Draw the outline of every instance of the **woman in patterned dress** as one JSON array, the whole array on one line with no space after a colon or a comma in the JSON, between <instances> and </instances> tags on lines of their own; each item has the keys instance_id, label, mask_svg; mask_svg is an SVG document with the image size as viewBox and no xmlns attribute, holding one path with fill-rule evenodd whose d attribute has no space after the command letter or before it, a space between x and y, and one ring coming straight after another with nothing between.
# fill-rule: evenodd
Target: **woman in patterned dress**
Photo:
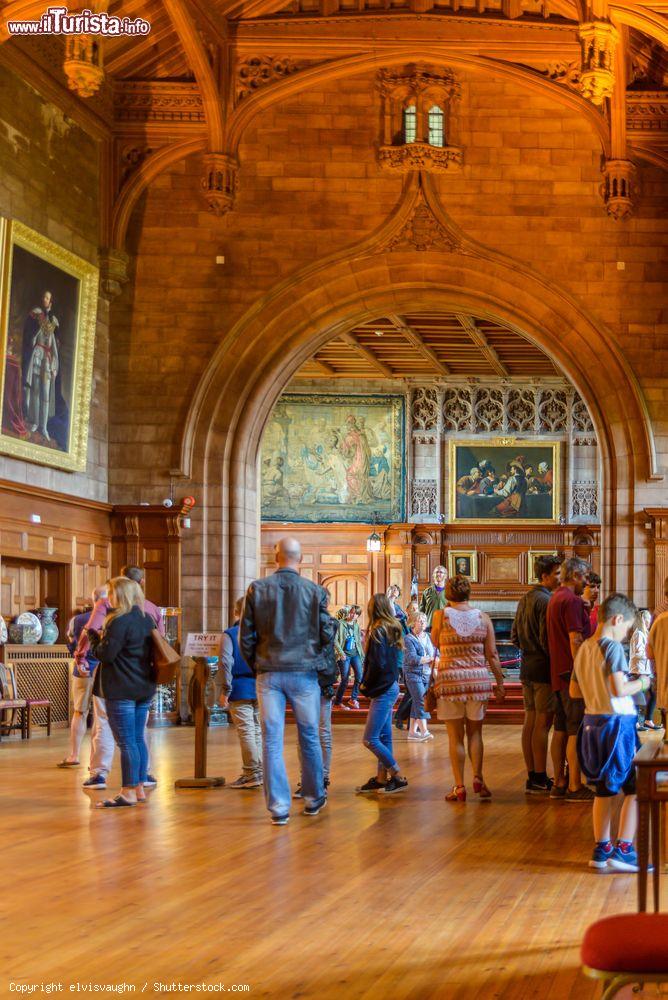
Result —
<instances>
[{"instance_id":1,"label":"woman in patterned dress","mask_svg":"<svg viewBox=\"0 0 668 1000\"><path fill-rule=\"evenodd\" d=\"M496 699L502 702L504 695L503 676L497 651L493 626L490 617L469 604L471 586L467 576L456 575L446 583L447 608L434 614L431 636L435 648L440 650L435 687L439 718L445 720L448 732L450 757L455 783L451 792L446 795L446 801L461 802L467 800L464 782L465 748L464 739L466 734L469 755L473 768L473 790L483 799L490 799L491 793L484 781L482 772L483 756L482 728L486 704L494 689L490 672L494 675Z\"/></svg>"}]
</instances>

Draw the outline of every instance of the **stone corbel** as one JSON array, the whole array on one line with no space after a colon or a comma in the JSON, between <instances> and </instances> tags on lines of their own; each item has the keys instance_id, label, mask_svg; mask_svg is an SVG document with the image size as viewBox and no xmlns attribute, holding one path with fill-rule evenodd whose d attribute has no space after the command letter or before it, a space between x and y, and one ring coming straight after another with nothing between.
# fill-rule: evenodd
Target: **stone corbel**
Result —
<instances>
[{"instance_id":1,"label":"stone corbel","mask_svg":"<svg viewBox=\"0 0 668 1000\"><path fill-rule=\"evenodd\" d=\"M216 216L222 216L232 209L237 188L239 164L235 158L225 153L211 152L204 156L205 174L202 180L202 188L209 208Z\"/></svg>"},{"instance_id":2,"label":"stone corbel","mask_svg":"<svg viewBox=\"0 0 668 1000\"><path fill-rule=\"evenodd\" d=\"M106 247L99 250L98 256L100 271L100 290L102 295L110 301L118 296L129 279L129 269L130 257L125 251L111 247Z\"/></svg>"},{"instance_id":3,"label":"stone corbel","mask_svg":"<svg viewBox=\"0 0 668 1000\"><path fill-rule=\"evenodd\" d=\"M604 162L603 171L603 179L600 189L608 214L618 220L627 218L633 213L636 194L636 167L632 161L624 159L609 159Z\"/></svg>"},{"instance_id":4,"label":"stone corbel","mask_svg":"<svg viewBox=\"0 0 668 1000\"><path fill-rule=\"evenodd\" d=\"M595 105L599 106L612 96L614 88L614 55L619 37L617 29L609 21L597 20L580 25L578 33L581 46L581 61L582 65L579 83L580 89L584 97Z\"/></svg>"}]
</instances>

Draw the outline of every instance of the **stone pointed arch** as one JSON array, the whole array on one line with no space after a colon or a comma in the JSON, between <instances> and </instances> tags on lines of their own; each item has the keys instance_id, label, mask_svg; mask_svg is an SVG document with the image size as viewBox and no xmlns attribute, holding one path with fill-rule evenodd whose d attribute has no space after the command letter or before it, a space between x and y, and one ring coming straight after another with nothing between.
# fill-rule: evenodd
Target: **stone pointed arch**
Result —
<instances>
[{"instance_id":1,"label":"stone pointed arch","mask_svg":"<svg viewBox=\"0 0 668 1000\"><path fill-rule=\"evenodd\" d=\"M317 84L378 70L379 66L389 67L416 60L415 46L405 42L383 52L381 57L375 52L358 54L328 61L302 70L258 91L238 105L228 124L228 148L230 153L236 156L246 128L257 114L274 104L288 100ZM585 117L600 142L603 155L609 156L609 126L603 115L589 102L576 92L545 79L530 69L496 58L466 54L456 50L449 51L438 45L420 49L419 61L438 66L447 66L478 74L487 73L515 83Z\"/></svg>"},{"instance_id":2,"label":"stone pointed arch","mask_svg":"<svg viewBox=\"0 0 668 1000\"><path fill-rule=\"evenodd\" d=\"M231 328L214 355L194 397L184 432L182 456L183 471L206 499L201 549L193 555L210 587L202 599L207 627L218 626L227 605L256 573L259 534L257 456L265 424L278 397L302 363L330 339L378 316L418 309L464 312L504 323L542 348L566 373L586 403L596 428L603 463L603 544L607 588L633 588L633 558L619 558L623 550L634 551L634 481L658 477L650 422L637 382L604 326L558 285L521 263L469 239L448 217L428 179L414 175L406 182L399 205L386 224L359 244L305 268L267 293ZM425 228L424 210L431 214L433 239L420 250L411 244L411 221L421 211L420 234Z\"/></svg>"}]
</instances>

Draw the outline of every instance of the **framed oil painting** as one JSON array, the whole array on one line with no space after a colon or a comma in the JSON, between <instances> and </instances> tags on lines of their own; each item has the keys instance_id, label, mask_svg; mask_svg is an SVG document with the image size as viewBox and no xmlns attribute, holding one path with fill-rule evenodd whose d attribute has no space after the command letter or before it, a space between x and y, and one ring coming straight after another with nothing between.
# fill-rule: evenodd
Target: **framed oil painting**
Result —
<instances>
[{"instance_id":1,"label":"framed oil painting","mask_svg":"<svg viewBox=\"0 0 668 1000\"><path fill-rule=\"evenodd\" d=\"M448 575L451 577L459 574L467 577L472 582L478 582L477 550L450 550L448 553Z\"/></svg>"},{"instance_id":2,"label":"framed oil painting","mask_svg":"<svg viewBox=\"0 0 668 1000\"><path fill-rule=\"evenodd\" d=\"M532 585L537 584L540 582L536 574L536 559L542 556L557 556L561 555L555 550L531 550L527 552L527 582Z\"/></svg>"},{"instance_id":3,"label":"framed oil painting","mask_svg":"<svg viewBox=\"0 0 668 1000\"><path fill-rule=\"evenodd\" d=\"M478 438L469 440L454 439L450 440L450 508L452 520L466 523L503 522L526 523L558 523L560 511L560 443L555 441L538 443L509 438L487 440Z\"/></svg>"},{"instance_id":4,"label":"framed oil painting","mask_svg":"<svg viewBox=\"0 0 668 1000\"><path fill-rule=\"evenodd\" d=\"M396 522L405 519L405 452L404 441L405 405L403 396L382 395L283 394L274 408L263 437L260 464L263 520L270 521L317 522Z\"/></svg>"},{"instance_id":5,"label":"framed oil painting","mask_svg":"<svg viewBox=\"0 0 668 1000\"><path fill-rule=\"evenodd\" d=\"M72 471L85 470L86 460L97 307L98 271L94 266L16 221L0 220L0 235L2 247L0 341L3 362L0 374L0 452L21 459Z\"/></svg>"}]
</instances>

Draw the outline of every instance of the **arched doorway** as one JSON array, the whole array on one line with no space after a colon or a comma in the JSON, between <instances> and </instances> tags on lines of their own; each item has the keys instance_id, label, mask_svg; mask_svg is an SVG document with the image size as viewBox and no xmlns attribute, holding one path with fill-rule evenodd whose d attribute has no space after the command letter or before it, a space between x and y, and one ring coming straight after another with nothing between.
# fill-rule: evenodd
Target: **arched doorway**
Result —
<instances>
[{"instance_id":1,"label":"arched doorway","mask_svg":"<svg viewBox=\"0 0 668 1000\"><path fill-rule=\"evenodd\" d=\"M636 381L603 328L560 288L516 262L495 253L410 250L374 252L365 246L357 254L343 254L301 272L258 302L227 335L212 360L193 402L183 440L183 469L204 497L200 536L194 536L190 557L200 565L205 582L200 598L205 623L213 628L226 613L229 595L240 592L256 574L259 530L257 459L263 429L274 404L301 364L328 340L382 314L416 309L463 312L503 323L541 347L565 373L586 404L596 429L604 480L602 495L602 548L606 587L633 590L634 505L633 486L636 479L651 478L655 468L650 425Z\"/></svg>"}]
</instances>

